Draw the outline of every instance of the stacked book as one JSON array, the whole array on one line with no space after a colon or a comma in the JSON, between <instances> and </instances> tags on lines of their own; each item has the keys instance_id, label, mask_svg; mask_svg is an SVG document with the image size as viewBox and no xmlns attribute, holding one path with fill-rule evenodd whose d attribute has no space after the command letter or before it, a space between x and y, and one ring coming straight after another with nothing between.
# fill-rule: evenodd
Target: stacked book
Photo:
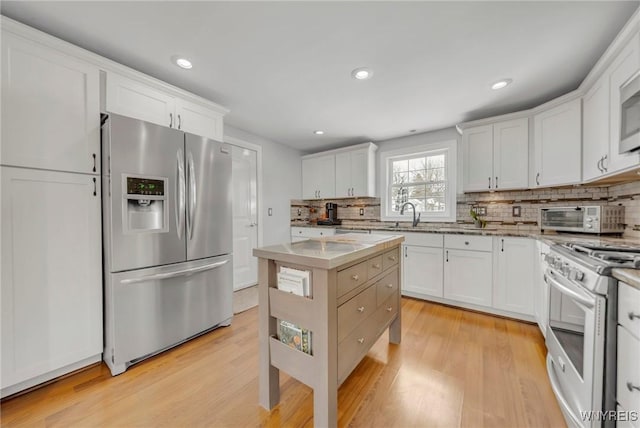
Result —
<instances>
[{"instance_id":1,"label":"stacked book","mask_svg":"<svg viewBox=\"0 0 640 428\"><path fill-rule=\"evenodd\" d=\"M311 297L310 275L309 271L302 270L285 267L281 267L277 275L277 288L282 291L305 297ZM281 342L295 349L311 355L311 332L286 320L279 320L278 327L278 337Z\"/></svg>"}]
</instances>

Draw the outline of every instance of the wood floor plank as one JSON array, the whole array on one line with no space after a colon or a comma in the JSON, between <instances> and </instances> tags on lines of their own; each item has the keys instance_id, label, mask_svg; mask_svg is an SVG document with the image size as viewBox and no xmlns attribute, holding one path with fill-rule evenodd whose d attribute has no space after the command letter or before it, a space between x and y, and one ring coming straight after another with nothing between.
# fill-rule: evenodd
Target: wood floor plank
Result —
<instances>
[{"instance_id":1,"label":"wood floor plank","mask_svg":"<svg viewBox=\"0 0 640 428\"><path fill-rule=\"evenodd\" d=\"M384 334L340 388L338 394L338 425L355 427L566 427L546 377L544 340L534 325L408 298L402 298L402 344L393 346L388 343L388 334ZM196 426L219 427L313 427L313 390L281 372L281 403L270 412L258 406L258 363L257 308L236 315L231 326L216 330L138 364L119 376L112 377L105 365L97 365L23 395L5 400L0 404L2 427L91 427L98 426L155 427Z\"/></svg>"}]
</instances>

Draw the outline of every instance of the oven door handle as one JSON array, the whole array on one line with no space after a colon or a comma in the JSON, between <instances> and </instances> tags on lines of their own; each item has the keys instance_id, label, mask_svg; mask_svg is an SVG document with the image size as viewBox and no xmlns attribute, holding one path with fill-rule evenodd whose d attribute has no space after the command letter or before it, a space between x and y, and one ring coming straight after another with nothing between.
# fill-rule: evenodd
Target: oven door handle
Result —
<instances>
[{"instance_id":1,"label":"oven door handle","mask_svg":"<svg viewBox=\"0 0 640 428\"><path fill-rule=\"evenodd\" d=\"M587 308L592 309L595 305L595 298L586 297L573 290L561 283L555 278L555 274L551 269L547 269L545 277L547 278L550 285L557 289L562 293L569 296L571 298L577 303L581 304Z\"/></svg>"},{"instance_id":2,"label":"oven door handle","mask_svg":"<svg viewBox=\"0 0 640 428\"><path fill-rule=\"evenodd\" d=\"M550 354L547 354L547 371L551 386L559 404L563 409L565 414L572 420L573 424L577 427L582 426L582 422L580 420L574 412L569 405L562 392L559 385L559 381L555 372L553 365L553 360Z\"/></svg>"}]
</instances>

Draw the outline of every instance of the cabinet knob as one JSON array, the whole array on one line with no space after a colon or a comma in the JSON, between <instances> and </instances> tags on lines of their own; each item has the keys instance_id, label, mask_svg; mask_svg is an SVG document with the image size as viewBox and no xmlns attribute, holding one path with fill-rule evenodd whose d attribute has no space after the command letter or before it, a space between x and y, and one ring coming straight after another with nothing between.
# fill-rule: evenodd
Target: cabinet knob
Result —
<instances>
[{"instance_id":1,"label":"cabinet knob","mask_svg":"<svg viewBox=\"0 0 640 428\"><path fill-rule=\"evenodd\" d=\"M640 319L640 314L636 314L633 312L629 312L628 314L628 318L632 321L636 318Z\"/></svg>"},{"instance_id":2,"label":"cabinet knob","mask_svg":"<svg viewBox=\"0 0 640 428\"><path fill-rule=\"evenodd\" d=\"M381 267L381 265L377 263L375 264L373 264L372 267L376 269L380 269Z\"/></svg>"},{"instance_id":3,"label":"cabinet knob","mask_svg":"<svg viewBox=\"0 0 640 428\"><path fill-rule=\"evenodd\" d=\"M365 339L364 338L360 338L358 340L357 338L357 342L360 344L363 344Z\"/></svg>"},{"instance_id":4,"label":"cabinet knob","mask_svg":"<svg viewBox=\"0 0 640 428\"><path fill-rule=\"evenodd\" d=\"M465 241L465 243L464 241L465 245L469 245L469 241Z\"/></svg>"},{"instance_id":5,"label":"cabinet knob","mask_svg":"<svg viewBox=\"0 0 640 428\"><path fill-rule=\"evenodd\" d=\"M387 307L386 310L387 312L391 312L393 309L393 307L391 306Z\"/></svg>"},{"instance_id":6,"label":"cabinet knob","mask_svg":"<svg viewBox=\"0 0 640 428\"><path fill-rule=\"evenodd\" d=\"M170 122L169 127L172 128L173 126L173 113L170 113Z\"/></svg>"},{"instance_id":7,"label":"cabinet knob","mask_svg":"<svg viewBox=\"0 0 640 428\"><path fill-rule=\"evenodd\" d=\"M359 307L357 309L358 312L363 313L365 309L365 307L363 306Z\"/></svg>"},{"instance_id":8,"label":"cabinet knob","mask_svg":"<svg viewBox=\"0 0 640 428\"><path fill-rule=\"evenodd\" d=\"M359 275L356 274L352 276L352 279L355 281L359 281Z\"/></svg>"},{"instance_id":9,"label":"cabinet knob","mask_svg":"<svg viewBox=\"0 0 640 428\"><path fill-rule=\"evenodd\" d=\"M393 288L393 284L391 283L387 284L386 287L390 289Z\"/></svg>"},{"instance_id":10,"label":"cabinet knob","mask_svg":"<svg viewBox=\"0 0 640 428\"><path fill-rule=\"evenodd\" d=\"M178 129L181 130L181 115L179 114L177 115L178 121Z\"/></svg>"},{"instance_id":11,"label":"cabinet knob","mask_svg":"<svg viewBox=\"0 0 640 428\"><path fill-rule=\"evenodd\" d=\"M397 258L395 257L397 256L389 256L388 259L395 262Z\"/></svg>"}]
</instances>

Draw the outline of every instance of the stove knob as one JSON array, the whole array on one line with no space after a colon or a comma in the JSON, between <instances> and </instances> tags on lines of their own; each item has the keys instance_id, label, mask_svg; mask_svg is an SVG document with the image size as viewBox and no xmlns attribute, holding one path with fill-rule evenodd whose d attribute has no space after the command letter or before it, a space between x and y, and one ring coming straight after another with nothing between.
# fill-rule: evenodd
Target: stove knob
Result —
<instances>
[{"instance_id":1,"label":"stove knob","mask_svg":"<svg viewBox=\"0 0 640 428\"><path fill-rule=\"evenodd\" d=\"M593 227L593 225L591 224L586 224L586 228L588 229L592 229Z\"/></svg>"},{"instance_id":2,"label":"stove knob","mask_svg":"<svg viewBox=\"0 0 640 428\"><path fill-rule=\"evenodd\" d=\"M571 269L568 263L564 263L561 267L560 269L562 273L563 276L568 277L570 274Z\"/></svg>"},{"instance_id":3,"label":"stove knob","mask_svg":"<svg viewBox=\"0 0 640 428\"><path fill-rule=\"evenodd\" d=\"M546 254L544 259L547 264L552 265L554 264L555 257L554 256L550 254Z\"/></svg>"},{"instance_id":4,"label":"stove knob","mask_svg":"<svg viewBox=\"0 0 640 428\"><path fill-rule=\"evenodd\" d=\"M593 218L589 217L585 220L590 223L593 222Z\"/></svg>"},{"instance_id":5,"label":"stove knob","mask_svg":"<svg viewBox=\"0 0 640 428\"><path fill-rule=\"evenodd\" d=\"M582 281L584 278L584 273L579 270L575 269L572 269L570 272L569 278L576 281Z\"/></svg>"}]
</instances>

